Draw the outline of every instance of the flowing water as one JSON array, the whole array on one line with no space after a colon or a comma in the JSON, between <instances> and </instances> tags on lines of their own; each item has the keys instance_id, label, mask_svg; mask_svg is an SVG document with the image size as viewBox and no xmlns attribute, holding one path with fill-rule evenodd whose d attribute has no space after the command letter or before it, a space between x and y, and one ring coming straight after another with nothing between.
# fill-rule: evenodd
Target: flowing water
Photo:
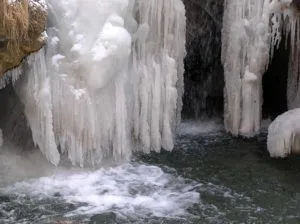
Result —
<instances>
[{"instance_id":1,"label":"flowing water","mask_svg":"<svg viewBox=\"0 0 300 224\"><path fill-rule=\"evenodd\" d=\"M217 125L213 122L187 122L182 125L178 135L175 150L171 152L153 153L149 155L141 154L135 155L131 162L97 169L86 169L72 168L65 166L54 168L45 161L41 155L35 153L30 156L23 157L9 153L1 157L0 223L66 223L70 224L89 223L217 223L300 223L300 196L299 191L300 165L298 156L282 160L271 159L266 151L266 138L264 133L257 138L252 140L233 138L222 132L222 125Z\"/></svg>"}]
</instances>

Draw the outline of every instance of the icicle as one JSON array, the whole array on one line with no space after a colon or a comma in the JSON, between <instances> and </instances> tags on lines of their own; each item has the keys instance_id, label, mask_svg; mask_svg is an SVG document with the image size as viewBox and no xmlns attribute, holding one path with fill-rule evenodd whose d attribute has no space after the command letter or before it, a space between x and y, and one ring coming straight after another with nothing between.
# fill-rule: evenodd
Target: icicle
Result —
<instances>
[{"instance_id":1,"label":"icicle","mask_svg":"<svg viewBox=\"0 0 300 224\"><path fill-rule=\"evenodd\" d=\"M226 2L224 17L224 24L222 33L222 61L224 66L225 76L225 128L234 135L244 135L250 137L254 135L258 132L260 127L261 109L262 100L261 85L262 76L268 63L269 57L269 48L270 44L269 33L269 5L268 1L260 0L232 0ZM251 113L248 111L251 107Z\"/></svg>"},{"instance_id":2,"label":"icicle","mask_svg":"<svg viewBox=\"0 0 300 224\"><path fill-rule=\"evenodd\" d=\"M260 129L262 98L262 77L268 65L270 57L273 57L274 48L278 47L282 36L283 19L290 10L291 0L233 0L225 2L224 24L222 34L222 61L224 66L225 78L225 87L224 91L225 99L225 128L234 135L242 135L250 137L258 133ZM295 23L290 25L295 28Z\"/></svg>"},{"instance_id":3,"label":"icicle","mask_svg":"<svg viewBox=\"0 0 300 224\"><path fill-rule=\"evenodd\" d=\"M6 72L0 79L0 89L5 88L7 84L11 83L14 84L19 78L22 73L23 69L23 65L21 63L21 65L13 69Z\"/></svg>"},{"instance_id":4,"label":"icicle","mask_svg":"<svg viewBox=\"0 0 300 224\"><path fill-rule=\"evenodd\" d=\"M28 122L31 129L34 143L39 147L42 152L50 162L56 165L59 163L60 157L55 141L53 129L52 111L51 96L51 88L49 79L47 75L44 50L40 50L39 52L31 55L27 60L27 67L23 69L25 73L20 82L16 84L15 89L25 107L25 114Z\"/></svg>"},{"instance_id":5,"label":"icicle","mask_svg":"<svg viewBox=\"0 0 300 224\"><path fill-rule=\"evenodd\" d=\"M49 6L51 23L54 27L48 28L49 39L46 51L46 61L42 52L30 59L36 61L27 70L26 80L22 80L20 85L24 86L21 97L26 109L26 115L33 133L34 140L46 156L52 163L57 164L60 158L60 154L66 154L72 163L82 166L86 164L96 165L107 160L128 159L134 149L148 152L152 150L159 151L162 147L168 150L173 149L175 128L180 119L181 101L183 90L183 59L185 55L185 10L181 0L114 0L106 1L100 0L76 1L69 1L49 0ZM45 59L47 68L43 69Z\"/></svg>"},{"instance_id":6,"label":"icicle","mask_svg":"<svg viewBox=\"0 0 300 224\"><path fill-rule=\"evenodd\" d=\"M175 128L180 118L180 113L182 105L181 98L183 91L183 60L185 56L185 23L184 6L181 1L151 0L146 1L137 1L139 16L137 19L140 25L138 31L135 35L136 39L133 55L135 73L139 75L133 78L133 81L141 87L134 89L135 102L134 113L134 130L135 136L141 143L144 152L148 152L151 150L160 151L161 146L167 150L171 150L174 145L173 137Z\"/></svg>"}]
</instances>

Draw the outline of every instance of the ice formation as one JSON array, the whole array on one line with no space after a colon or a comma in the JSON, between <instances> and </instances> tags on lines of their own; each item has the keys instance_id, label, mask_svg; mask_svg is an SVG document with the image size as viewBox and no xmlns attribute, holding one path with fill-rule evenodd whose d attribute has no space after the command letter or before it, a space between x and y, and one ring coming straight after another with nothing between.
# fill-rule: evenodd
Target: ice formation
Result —
<instances>
[{"instance_id":1,"label":"ice formation","mask_svg":"<svg viewBox=\"0 0 300 224\"><path fill-rule=\"evenodd\" d=\"M234 135L241 135L250 137L258 133L260 129L262 100L262 77L268 65L270 57L272 57L274 49L278 46L282 38L283 32L286 35L290 34L291 40L291 47L290 66L289 97L290 105L295 104L296 99L300 94L298 96L299 68L298 60L300 49L300 41L298 33L299 18L297 10L292 0L227 0L225 3L225 9L222 36L222 61L224 66L225 76L225 87L224 91L225 99L225 128Z\"/></svg>"},{"instance_id":2,"label":"ice formation","mask_svg":"<svg viewBox=\"0 0 300 224\"><path fill-rule=\"evenodd\" d=\"M300 38L299 31L300 21L299 2L291 0L227 0L225 6L224 23L222 41L222 57L225 73L225 128L234 135L254 136L260 129L262 97L262 77L268 65L270 57L273 56L274 48L278 47L283 35L286 35L286 44L290 44L290 52L288 78L287 98L289 109L293 109L281 115L269 126L268 141L268 149L271 155L275 157L283 157L289 154L300 152L300 130L299 121L300 109L294 109L300 107L300 66L299 62L300 54Z\"/></svg>"},{"instance_id":3,"label":"ice formation","mask_svg":"<svg viewBox=\"0 0 300 224\"><path fill-rule=\"evenodd\" d=\"M290 110L283 114L279 116L273 121L269 127L267 146L271 156L274 157L284 157L290 154L295 153L300 153L300 109L299 108Z\"/></svg>"},{"instance_id":4,"label":"ice formation","mask_svg":"<svg viewBox=\"0 0 300 224\"><path fill-rule=\"evenodd\" d=\"M169 150L173 149L175 128L180 119L181 101L183 90L183 59L185 55L185 9L181 0L67 0L48 0L49 14L48 43L45 49L29 57L23 66L22 72L26 74L16 83L16 89L25 107L25 112L35 143L49 160L55 165L59 163L61 155L65 154L73 164L83 166L87 164L96 165L107 159L119 160L129 157L134 149L145 152L158 151L162 148ZM15 69L13 77L20 73Z\"/></svg>"}]
</instances>

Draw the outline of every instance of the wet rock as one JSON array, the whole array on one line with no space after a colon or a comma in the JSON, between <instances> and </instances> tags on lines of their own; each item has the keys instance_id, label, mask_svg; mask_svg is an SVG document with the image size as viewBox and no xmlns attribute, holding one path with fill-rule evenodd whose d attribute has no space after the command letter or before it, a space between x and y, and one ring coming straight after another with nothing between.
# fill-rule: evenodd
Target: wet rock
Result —
<instances>
[{"instance_id":1,"label":"wet rock","mask_svg":"<svg viewBox=\"0 0 300 224\"><path fill-rule=\"evenodd\" d=\"M99 214L92 217L90 221L90 224L115 224L119 223L117 221L117 217L115 213L113 212L106 212L108 213Z\"/></svg>"},{"instance_id":2,"label":"wet rock","mask_svg":"<svg viewBox=\"0 0 300 224\"><path fill-rule=\"evenodd\" d=\"M184 76L185 84L183 115L184 118L198 118L204 114L211 115L219 115L223 114L223 95L224 79L223 68L221 62L221 35L223 11L223 0L183 0L186 8L187 26L186 43L187 55L185 59L185 72Z\"/></svg>"},{"instance_id":3,"label":"wet rock","mask_svg":"<svg viewBox=\"0 0 300 224\"><path fill-rule=\"evenodd\" d=\"M293 0L293 4L296 9L299 10L300 10L300 0Z\"/></svg>"},{"instance_id":4,"label":"wet rock","mask_svg":"<svg viewBox=\"0 0 300 224\"><path fill-rule=\"evenodd\" d=\"M56 197L61 197L62 195L58 192L56 192L56 194L55 192L53 196Z\"/></svg>"},{"instance_id":5,"label":"wet rock","mask_svg":"<svg viewBox=\"0 0 300 224\"><path fill-rule=\"evenodd\" d=\"M10 200L9 196L1 195L0 196L0 204L3 203L10 202Z\"/></svg>"}]
</instances>

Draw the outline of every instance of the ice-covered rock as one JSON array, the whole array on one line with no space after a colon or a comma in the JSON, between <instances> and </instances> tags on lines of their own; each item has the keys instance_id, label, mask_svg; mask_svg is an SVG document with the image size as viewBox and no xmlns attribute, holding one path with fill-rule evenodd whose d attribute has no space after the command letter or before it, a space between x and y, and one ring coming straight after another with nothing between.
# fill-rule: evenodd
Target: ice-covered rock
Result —
<instances>
[{"instance_id":1,"label":"ice-covered rock","mask_svg":"<svg viewBox=\"0 0 300 224\"><path fill-rule=\"evenodd\" d=\"M274 157L285 157L291 154L300 154L300 110L298 107L297 109L291 110L279 116L273 121L269 127L268 131L268 135L267 146L271 156Z\"/></svg>"},{"instance_id":2,"label":"ice-covered rock","mask_svg":"<svg viewBox=\"0 0 300 224\"><path fill-rule=\"evenodd\" d=\"M47 21L47 8L45 0L0 0L0 76L0 89L4 87L12 78L14 79L17 77L12 77L10 72L3 76L5 72L19 65L25 56L40 49L44 45L46 40L46 36L44 32Z\"/></svg>"}]
</instances>

